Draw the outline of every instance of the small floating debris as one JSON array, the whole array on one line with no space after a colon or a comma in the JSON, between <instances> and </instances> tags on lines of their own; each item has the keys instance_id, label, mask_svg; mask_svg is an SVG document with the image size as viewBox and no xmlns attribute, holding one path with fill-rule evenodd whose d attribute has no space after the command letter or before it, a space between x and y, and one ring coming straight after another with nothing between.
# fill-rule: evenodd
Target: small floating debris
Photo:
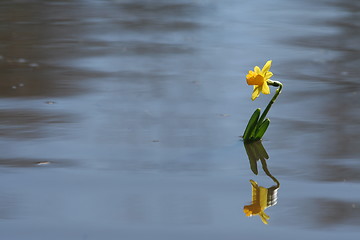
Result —
<instances>
[{"instance_id":1,"label":"small floating debris","mask_svg":"<svg viewBox=\"0 0 360 240\"><path fill-rule=\"evenodd\" d=\"M17 62L20 63L26 63L27 61L27 60L23 58L21 58L17 59Z\"/></svg>"},{"instance_id":2,"label":"small floating debris","mask_svg":"<svg viewBox=\"0 0 360 240\"><path fill-rule=\"evenodd\" d=\"M161 141L159 140L155 139L151 141L155 143L156 141L156 143Z\"/></svg>"},{"instance_id":3,"label":"small floating debris","mask_svg":"<svg viewBox=\"0 0 360 240\"><path fill-rule=\"evenodd\" d=\"M231 115L229 114L219 114L220 117L229 117Z\"/></svg>"},{"instance_id":4,"label":"small floating debris","mask_svg":"<svg viewBox=\"0 0 360 240\"><path fill-rule=\"evenodd\" d=\"M39 161L41 162L36 162L36 165L42 166L43 165L47 165L51 163L48 161Z\"/></svg>"},{"instance_id":5,"label":"small floating debris","mask_svg":"<svg viewBox=\"0 0 360 240\"><path fill-rule=\"evenodd\" d=\"M39 67L39 64L35 63L31 63L30 62L29 67L35 68Z\"/></svg>"},{"instance_id":6,"label":"small floating debris","mask_svg":"<svg viewBox=\"0 0 360 240\"><path fill-rule=\"evenodd\" d=\"M191 83L196 85L200 85L200 81L194 80L195 81L191 81Z\"/></svg>"},{"instance_id":7,"label":"small floating debris","mask_svg":"<svg viewBox=\"0 0 360 240\"><path fill-rule=\"evenodd\" d=\"M57 102L53 101L45 101L46 104L51 104L49 105L54 104Z\"/></svg>"}]
</instances>

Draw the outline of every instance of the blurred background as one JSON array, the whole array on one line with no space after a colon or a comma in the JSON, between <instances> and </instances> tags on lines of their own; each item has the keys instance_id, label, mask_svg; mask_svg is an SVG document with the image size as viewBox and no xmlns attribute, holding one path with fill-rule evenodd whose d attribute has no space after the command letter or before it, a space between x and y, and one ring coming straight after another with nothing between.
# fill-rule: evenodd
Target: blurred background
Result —
<instances>
[{"instance_id":1,"label":"blurred background","mask_svg":"<svg viewBox=\"0 0 360 240\"><path fill-rule=\"evenodd\" d=\"M352 239L360 235L360 129L360 79L360 2L355 0L255 0L51 0L2 0L0 6L0 239L220 239L259 238L296 239L310 238L325 239ZM267 190L277 183L258 165L258 176L253 173L246 151L240 137L253 111L259 107L264 108L273 95L262 95L255 102L251 101L252 86L246 85L245 76L255 65L262 67L268 59L273 59L273 79L283 82L284 89L269 113L271 123L262 143L268 155L267 169L281 185L276 190L277 204L270 205L265 211L270 218L267 225L263 224L259 216L245 217L244 206L251 204L253 197L251 179Z\"/></svg>"}]
</instances>

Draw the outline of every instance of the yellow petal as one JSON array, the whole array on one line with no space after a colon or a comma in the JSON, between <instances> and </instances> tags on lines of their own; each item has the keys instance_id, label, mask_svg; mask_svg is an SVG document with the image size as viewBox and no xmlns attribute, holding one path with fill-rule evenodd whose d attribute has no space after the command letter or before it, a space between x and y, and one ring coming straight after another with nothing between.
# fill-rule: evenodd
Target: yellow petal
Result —
<instances>
[{"instance_id":1,"label":"yellow petal","mask_svg":"<svg viewBox=\"0 0 360 240\"><path fill-rule=\"evenodd\" d=\"M261 72L260 68L257 66L255 66L254 69L255 73L260 74Z\"/></svg>"},{"instance_id":2,"label":"yellow petal","mask_svg":"<svg viewBox=\"0 0 360 240\"><path fill-rule=\"evenodd\" d=\"M267 72L266 73L264 78L266 79L266 80L271 78L273 75L273 73L269 71Z\"/></svg>"},{"instance_id":3,"label":"yellow petal","mask_svg":"<svg viewBox=\"0 0 360 240\"><path fill-rule=\"evenodd\" d=\"M272 60L268 60L270 61L267 61L262 70L263 75L264 74L268 71L270 70L272 62Z\"/></svg>"},{"instance_id":4,"label":"yellow petal","mask_svg":"<svg viewBox=\"0 0 360 240\"><path fill-rule=\"evenodd\" d=\"M262 86L262 93L265 94L270 94L270 89L267 83L268 82L264 82L264 84Z\"/></svg>"},{"instance_id":5,"label":"yellow petal","mask_svg":"<svg viewBox=\"0 0 360 240\"><path fill-rule=\"evenodd\" d=\"M260 89L261 91L260 86L254 86L254 89L252 94L252 98L250 98L254 101L260 94Z\"/></svg>"}]
</instances>

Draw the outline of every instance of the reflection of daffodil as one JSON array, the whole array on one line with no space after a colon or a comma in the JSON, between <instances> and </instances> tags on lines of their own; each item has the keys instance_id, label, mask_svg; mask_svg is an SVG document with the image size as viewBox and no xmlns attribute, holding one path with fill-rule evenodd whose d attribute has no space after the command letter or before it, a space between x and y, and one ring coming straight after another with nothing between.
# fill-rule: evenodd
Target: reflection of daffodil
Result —
<instances>
[{"instance_id":1,"label":"reflection of daffodil","mask_svg":"<svg viewBox=\"0 0 360 240\"><path fill-rule=\"evenodd\" d=\"M261 219L264 224L268 224L268 220L271 218L264 212L267 207L269 207L268 202L268 189L260 186L255 182L256 181L251 180L250 181L252 185L252 203L253 204L244 206L244 212L246 216L248 216L259 215Z\"/></svg>"},{"instance_id":2,"label":"reflection of daffodil","mask_svg":"<svg viewBox=\"0 0 360 240\"><path fill-rule=\"evenodd\" d=\"M247 83L249 85L254 85L254 89L252 95L252 100L254 100L259 96L261 92L264 94L270 94L270 89L268 85L267 81L272 77L273 73L269 71L271 66L272 62L270 59L269 62L268 60L262 69L262 70L257 66L255 66L254 71L250 70L246 77Z\"/></svg>"}]
</instances>

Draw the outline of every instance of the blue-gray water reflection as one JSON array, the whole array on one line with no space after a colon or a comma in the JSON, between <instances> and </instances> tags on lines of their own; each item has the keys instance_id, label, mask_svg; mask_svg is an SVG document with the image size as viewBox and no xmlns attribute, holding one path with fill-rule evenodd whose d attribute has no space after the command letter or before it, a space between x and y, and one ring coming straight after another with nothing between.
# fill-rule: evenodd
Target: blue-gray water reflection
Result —
<instances>
[{"instance_id":1,"label":"blue-gray water reflection","mask_svg":"<svg viewBox=\"0 0 360 240\"><path fill-rule=\"evenodd\" d=\"M0 141L2 148L0 159L0 230L4 239L141 239L145 238L164 239L228 239L272 237L285 238L290 234L299 239L304 237L337 239L356 237L359 233L359 150L358 146L360 115L357 110L359 106L359 45L358 19L360 6L357 1L248 1L135 0L9 1L0 2ZM271 219L265 229L258 220L245 218L243 208L249 197L249 181L253 176L248 164L246 153L239 139L248 118L255 108L265 106L269 98L262 96L253 103L250 98L252 88L246 85L244 75L255 65L261 65L272 58L274 77L284 83L284 90L269 114L272 122L263 142L271 158L267 163L272 173L282 183L278 206L266 209ZM267 176L258 174L256 182L271 181Z\"/></svg>"},{"instance_id":2,"label":"blue-gray water reflection","mask_svg":"<svg viewBox=\"0 0 360 240\"><path fill-rule=\"evenodd\" d=\"M249 159L250 164L250 168L255 175L258 175L258 162L260 166L260 164L265 174L274 182L271 187L265 187L261 186L254 180L250 179L252 190L252 197L251 204L244 206L244 213L248 216L252 216L259 215L261 220L264 224L268 224L270 217L269 215L265 213L266 209L273 206L277 204L278 192L280 186L280 182L270 172L267 165L267 161L269 158L269 156L261 141L257 141L250 143L244 144L245 149Z\"/></svg>"}]
</instances>

